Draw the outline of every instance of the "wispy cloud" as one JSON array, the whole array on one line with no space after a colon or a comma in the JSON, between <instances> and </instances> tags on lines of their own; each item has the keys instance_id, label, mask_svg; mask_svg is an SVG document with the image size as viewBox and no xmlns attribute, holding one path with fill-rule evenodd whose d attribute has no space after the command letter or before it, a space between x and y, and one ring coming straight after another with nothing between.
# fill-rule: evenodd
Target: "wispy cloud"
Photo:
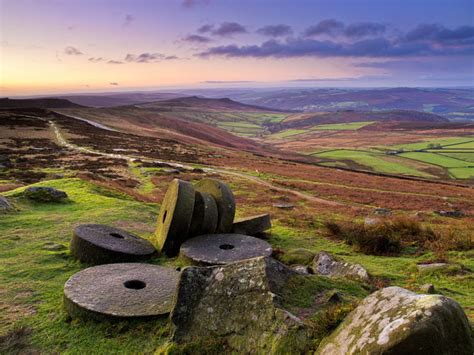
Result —
<instances>
[{"instance_id":1,"label":"wispy cloud","mask_svg":"<svg viewBox=\"0 0 474 355\"><path fill-rule=\"evenodd\" d=\"M247 29L242 25L238 23L234 22L223 22L216 28L211 31L212 34L218 36L227 37L225 36L230 36L238 34L242 34L247 33Z\"/></svg>"},{"instance_id":2,"label":"wispy cloud","mask_svg":"<svg viewBox=\"0 0 474 355\"><path fill-rule=\"evenodd\" d=\"M105 60L104 58L100 57L91 57L87 60L94 63L96 63L101 62Z\"/></svg>"},{"instance_id":3,"label":"wispy cloud","mask_svg":"<svg viewBox=\"0 0 474 355\"><path fill-rule=\"evenodd\" d=\"M333 19L328 19L320 21L318 24L308 27L304 32L305 37L310 37L324 35L334 35L340 32L344 27L344 23L340 21Z\"/></svg>"},{"instance_id":4,"label":"wispy cloud","mask_svg":"<svg viewBox=\"0 0 474 355\"><path fill-rule=\"evenodd\" d=\"M113 86L117 86L120 84L117 82L110 82L109 85Z\"/></svg>"},{"instance_id":5,"label":"wispy cloud","mask_svg":"<svg viewBox=\"0 0 474 355\"><path fill-rule=\"evenodd\" d=\"M69 46L65 48L64 51L66 55L73 55L77 56L79 55L83 55L83 54L80 50L75 47L71 46Z\"/></svg>"},{"instance_id":6,"label":"wispy cloud","mask_svg":"<svg viewBox=\"0 0 474 355\"><path fill-rule=\"evenodd\" d=\"M183 38L183 41L187 42L198 43L207 43L211 42L211 39L208 37L200 35L194 34L190 35L189 35Z\"/></svg>"},{"instance_id":7,"label":"wispy cloud","mask_svg":"<svg viewBox=\"0 0 474 355\"><path fill-rule=\"evenodd\" d=\"M126 27L130 26L135 19L131 14L126 14L124 18L123 25L121 26Z\"/></svg>"},{"instance_id":8,"label":"wispy cloud","mask_svg":"<svg viewBox=\"0 0 474 355\"><path fill-rule=\"evenodd\" d=\"M108 59L107 64L115 64L113 65L118 64L123 64L123 62L121 61L113 60L109 60Z\"/></svg>"},{"instance_id":9,"label":"wispy cloud","mask_svg":"<svg viewBox=\"0 0 474 355\"><path fill-rule=\"evenodd\" d=\"M267 36L272 37L278 37L290 35L294 32L293 31L291 27L287 25L281 24L277 25L271 25L265 26L257 30L257 33Z\"/></svg>"},{"instance_id":10,"label":"wispy cloud","mask_svg":"<svg viewBox=\"0 0 474 355\"><path fill-rule=\"evenodd\" d=\"M236 81L228 80L230 81L221 80L223 81L217 80L210 80L206 81L202 81L201 83L210 84L230 84L247 83L252 83L256 81L234 80Z\"/></svg>"},{"instance_id":11,"label":"wispy cloud","mask_svg":"<svg viewBox=\"0 0 474 355\"><path fill-rule=\"evenodd\" d=\"M133 54L127 54L125 58L125 62L146 63L154 63L166 60L174 60L179 59L177 56L173 55L167 55L159 53L146 53L148 52L137 55Z\"/></svg>"},{"instance_id":12,"label":"wispy cloud","mask_svg":"<svg viewBox=\"0 0 474 355\"><path fill-rule=\"evenodd\" d=\"M182 2L182 6L186 8L191 8L195 7L199 5L208 5L210 1L211 0L183 0Z\"/></svg>"}]
</instances>

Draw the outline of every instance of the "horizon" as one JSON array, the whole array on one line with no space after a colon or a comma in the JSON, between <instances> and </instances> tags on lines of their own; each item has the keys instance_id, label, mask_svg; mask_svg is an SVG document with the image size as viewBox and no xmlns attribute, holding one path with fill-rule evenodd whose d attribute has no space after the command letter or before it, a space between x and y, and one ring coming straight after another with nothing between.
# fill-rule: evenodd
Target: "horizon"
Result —
<instances>
[{"instance_id":1,"label":"horizon","mask_svg":"<svg viewBox=\"0 0 474 355\"><path fill-rule=\"evenodd\" d=\"M226 0L189 0L169 2L153 2L148 0L115 2L109 0L93 1L35 0L1 0L2 35L0 44L2 61L0 97L38 96L86 93L206 89L345 88L465 88L474 86L474 77L465 74L474 72L474 2L466 0L435 0L427 7L425 1L418 0L400 5L399 1L378 2L373 0L364 0L356 3L346 0L312 2L307 0L285 1L242 1L237 3Z\"/></svg>"}]
</instances>

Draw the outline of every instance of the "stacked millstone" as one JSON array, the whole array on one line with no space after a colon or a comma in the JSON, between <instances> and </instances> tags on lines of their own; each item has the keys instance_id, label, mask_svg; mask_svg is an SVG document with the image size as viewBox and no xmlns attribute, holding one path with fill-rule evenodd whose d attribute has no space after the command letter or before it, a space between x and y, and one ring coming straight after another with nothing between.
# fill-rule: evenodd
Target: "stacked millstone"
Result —
<instances>
[{"instance_id":1,"label":"stacked millstone","mask_svg":"<svg viewBox=\"0 0 474 355\"><path fill-rule=\"evenodd\" d=\"M121 229L99 224L82 224L74 229L70 247L71 254L80 261L93 266L74 274L66 283L64 289L64 304L69 316L102 319L150 318L170 313L180 273L174 269L141 263L150 259L157 253L153 244L146 240ZM176 256L181 249L184 255L199 264L208 265L219 265L260 256L269 256L272 252L270 245L264 241L245 234L258 234L271 227L269 214L234 221L235 211L235 199L229 186L220 181L212 179L204 179L193 185L187 182L176 179L171 182L164 198L158 219L158 226L154 242L160 251L169 256Z\"/></svg>"},{"instance_id":2,"label":"stacked millstone","mask_svg":"<svg viewBox=\"0 0 474 355\"><path fill-rule=\"evenodd\" d=\"M171 258L181 253L185 257L198 264L211 265L226 264L232 262L260 256L269 256L273 251L267 242L252 236L262 233L271 227L270 215L266 214L234 220L236 208L235 199L231 189L228 185L221 181L213 179L202 179L194 185L188 182L176 179L171 182L165 196L160 211L154 243L159 250Z\"/></svg>"}]
</instances>

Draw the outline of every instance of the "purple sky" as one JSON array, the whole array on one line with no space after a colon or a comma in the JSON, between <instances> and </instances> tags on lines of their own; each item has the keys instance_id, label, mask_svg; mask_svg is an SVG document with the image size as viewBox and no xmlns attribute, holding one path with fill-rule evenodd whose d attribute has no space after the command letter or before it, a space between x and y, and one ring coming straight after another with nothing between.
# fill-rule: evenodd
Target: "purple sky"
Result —
<instances>
[{"instance_id":1,"label":"purple sky","mask_svg":"<svg viewBox=\"0 0 474 355\"><path fill-rule=\"evenodd\" d=\"M69 91L122 90L132 88L146 88L204 86L471 86L474 82L474 0L333 0L329 1L305 0L161 0L0 0L1 28L1 92L6 95Z\"/></svg>"}]
</instances>

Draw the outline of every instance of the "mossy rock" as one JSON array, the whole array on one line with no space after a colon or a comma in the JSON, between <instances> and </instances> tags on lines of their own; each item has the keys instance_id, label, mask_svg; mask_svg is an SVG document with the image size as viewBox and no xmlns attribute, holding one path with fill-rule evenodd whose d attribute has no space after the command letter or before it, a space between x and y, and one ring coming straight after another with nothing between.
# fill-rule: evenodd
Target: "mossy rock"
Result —
<instances>
[{"instance_id":1,"label":"mossy rock","mask_svg":"<svg viewBox=\"0 0 474 355\"><path fill-rule=\"evenodd\" d=\"M458 303L451 299L440 295L420 295L399 287L387 287L368 296L318 348L317 354L332 355L359 354L417 354L422 355L435 354L472 355L474 348L471 329L467 318L463 310Z\"/></svg>"},{"instance_id":2,"label":"mossy rock","mask_svg":"<svg viewBox=\"0 0 474 355\"><path fill-rule=\"evenodd\" d=\"M68 197L66 192L50 187L36 186L26 188L22 194L27 198L31 200L39 202L52 203L56 203L62 201Z\"/></svg>"},{"instance_id":3,"label":"mossy rock","mask_svg":"<svg viewBox=\"0 0 474 355\"><path fill-rule=\"evenodd\" d=\"M284 263L288 265L296 265L294 264L303 265L309 265L313 260L316 254L309 250L302 248L298 248L296 249L292 249L284 253L279 259Z\"/></svg>"}]
</instances>

